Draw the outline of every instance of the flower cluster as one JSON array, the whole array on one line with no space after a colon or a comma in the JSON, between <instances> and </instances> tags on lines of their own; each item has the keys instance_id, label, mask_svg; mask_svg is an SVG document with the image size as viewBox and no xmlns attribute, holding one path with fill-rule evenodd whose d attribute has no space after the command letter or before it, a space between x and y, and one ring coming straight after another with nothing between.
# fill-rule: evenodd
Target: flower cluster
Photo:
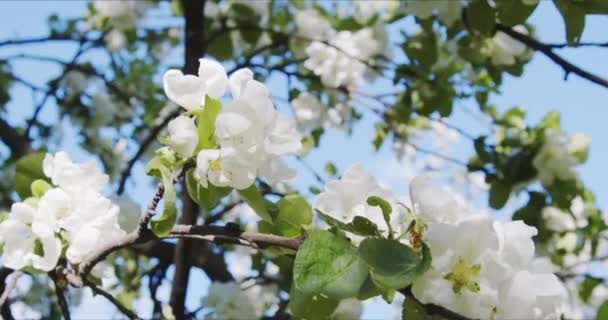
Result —
<instances>
[{"instance_id":1,"label":"flower cluster","mask_svg":"<svg viewBox=\"0 0 608 320\"><path fill-rule=\"evenodd\" d=\"M419 176L412 181L410 188L412 211L410 215L398 214L392 217L391 224L403 243L416 247L421 240L429 246L432 256L432 267L412 284L412 292L420 302L440 305L467 317L485 319L537 319L558 318L562 311L566 291L552 271L552 265L544 259L535 258L535 247L532 238L538 231L520 221L503 222L474 209L461 198L446 188L437 188L428 176ZM368 205L365 200L371 195L383 197L396 211L399 207L393 195L378 186L377 182L357 165L347 170L342 179L328 183L325 191L319 194L315 202L315 209L344 223L351 222L356 215L364 217L381 227L383 223L380 209ZM357 237L352 237L353 242L358 243Z\"/></svg>"},{"instance_id":2,"label":"flower cluster","mask_svg":"<svg viewBox=\"0 0 608 320\"><path fill-rule=\"evenodd\" d=\"M313 130L321 128L342 128L350 117L351 110L346 104L340 103L337 104L331 108L327 108L323 106L317 97L307 92L299 93L299 95L290 102L293 108L298 128L304 131L309 130Z\"/></svg>"},{"instance_id":3,"label":"flower cluster","mask_svg":"<svg viewBox=\"0 0 608 320\"><path fill-rule=\"evenodd\" d=\"M77 264L83 261L89 255L112 239L123 236L125 232L119 225L120 206L100 194L101 189L108 183L108 177L101 172L94 161L78 164L74 163L65 152L60 152L54 155L47 154L43 162L43 172L51 181L52 185L42 180L35 181L32 186L35 196L13 205L7 219L0 223L0 244L4 245L2 260L4 266L14 269L21 269L29 267L44 271L50 271L56 266L65 246L65 256L70 263Z\"/></svg>"},{"instance_id":4,"label":"flower cluster","mask_svg":"<svg viewBox=\"0 0 608 320\"><path fill-rule=\"evenodd\" d=\"M146 1L135 1L131 0L114 2L110 1L96 0L93 4L95 11L95 15L93 18L94 23L100 28L106 18L112 28L104 37L107 47L112 51L116 51L124 47L127 41L124 31L133 29L143 16L148 5Z\"/></svg>"},{"instance_id":5,"label":"flower cluster","mask_svg":"<svg viewBox=\"0 0 608 320\"><path fill-rule=\"evenodd\" d=\"M539 178L543 185L548 186L552 185L556 179L564 181L574 180L577 176L574 167L586 161L590 139L589 137L583 134L578 134L571 136L566 135L565 133L554 129L547 129L545 132L545 141L533 161L533 165L537 169Z\"/></svg>"},{"instance_id":6,"label":"flower cluster","mask_svg":"<svg viewBox=\"0 0 608 320\"><path fill-rule=\"evenodd\" d=\"M350 87L357 86L365 74L367 68L366 63L381 51L382 45L371 28L364 28L357 31L336 31L315 11L311 9L297 11L295 19L300 35L308 40L313 40L305 50L308 58L304 63L304 67L314 72L326 86L336 88L341 86ZM319 23L311 23L312 20Z\"/></svg>"},{"instance_id":7,"label":"flower cluster","mask_svg":"<svg viewBox=\"0 0 608 320\"><path fill-rule=\"evenodd\" d=\"M526 45L513 38L501 31L497 31L491 40L488 52L491 58L492 63L496 65L512 65L516 63L518 57L522 56L526 51ZM522 25L513 26L513 30L522 34L528 35L528 31L526 27Z\"/></svg>"},{"instance_id":8,"label":"flower cluster","mask_svg":"<svg viewBox=\"0 0 608 320\"><path fill-rule=\"evenodd\" d=\"M289 168L281 156L298 154L302 150L301 137L295 128L295 124L287 117L276 111L266 86L262 83L253 79L253 72L248 69L237 70L228 79L225 69L217 62L206 59L200 59L199 76L183 75L179 70L169 70L164 77L164 86L167 96L177 104L194 113L202 111L206 98L220 99L229 87L233 100L220 110L215 121L214 136L217 141L217 148L203 149L197 155L197 166L195 174L203 186L207 187L209 182L216 186L228 186L240 189L248 188L257 177L265 177L271 184L291 179L295 176L295 172ZM191 157L198 143L196 123L189 116L180 116L169 123L169 143L176 152L184 158Z\"/></svg>"}]
</instances>

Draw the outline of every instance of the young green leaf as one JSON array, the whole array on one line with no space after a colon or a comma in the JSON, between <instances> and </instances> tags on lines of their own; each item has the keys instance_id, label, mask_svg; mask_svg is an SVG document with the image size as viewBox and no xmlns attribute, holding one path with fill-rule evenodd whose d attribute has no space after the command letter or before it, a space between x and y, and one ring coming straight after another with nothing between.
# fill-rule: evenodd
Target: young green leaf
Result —
<instances>
[{"instance_id":1,"label":"young green leaf","mask_svg":"<svg viewBox=\"0 0 608 320\"><path fill-rule=\"evenodd\" d=\"M269 211L268 210L266 201L262 195L257 188L255 184L253 184L247 188L242 190L238 190L238 192L241 197L256 213L259 216L265 221L272 223L273 219Z\"/></svg>"},{"instance_id":2,"label":"young green leaf","mask_svg":"<svg viewBox=\"0 0 608 320\"><path fill-rule=\"evenodd\" d=\"M207 96L205 101L205 105L202 111L198 116L198 134L199 142L197 147L197 151L204 149L214 148L216 144L215 131L215 121L220 110L221 106L221 102Z\"/></svg>"},{"instance_id":3,"label":"young green leaf","mask_svg":"<svg viewBox=\"0 0 608 320\"><path fill-rule=\"evenodd\" d=\"M395 240L383 239L370 239L363 240L359 247L359 253L362 259L367 263L370 268L371 275L374 282L382 288L400 289L408 286L419 276L425 272L430 266L430 250L424 245L421 256L411 248Z\"/></svg>"},{"instance_id":4,"label":"young green leaf","mask_svg":"<svg viewBox=\"0 0 608 320\"><path fill-rule=\"evenodd\" d=\"M17 161L13 183L15 190L21 199L25 199L31 196L31 183L38 179L49 179L43 174L42 163L46 153L44 152L37 152L22 157Z\"/></svg>"},{"instance_id":5,"label":"young green leaf","mask_svg":"<svg viewBox=\"0 0 608 320\"><path fill-rule=\"evenodd\" d=\"M335 310L338 305L339 301L322 295L323 294L307 294L297 290L295 285L292 285L289 297L289 305L288 307L291 314L299 318L310 319L324 319L330 316Z\"/></svg>"},{"instance_id":6,"label":"young green leaf","mask_svg":"<svg viewBox=\"0 0 608 320\"><path fill-rule=\"evenodd\" d=\"M428 318L426 312L424 308L421 304L414 300L409 298L406 298L403 303L402 308L402 320L424 320Z\"/></svg>"},{"instance_id":7,"label":"young green leaf","mask_svg":"<svg viewBox=\"0 0 608 320\"><path fill-rule=\"evenodd\" d=\"M375 206L380 207L381 210L383 215L384 220L389 230L390 235L392 236L391 216L392 210L392 206L385 200L377 196L370 196L367 200L367 204L371 206Z\"/></svg>"},{"instance_id":8,"label":"young green leaf","mask_svg":"<svg viewBox=\"0 0 608 320\"><path fill-rule=\"evenodd\" d=\"M496 23L496 19L495 15L494 10L489 4L486 0L473 0L467 9L467 22L470 27L475 30L485 35L490 35L493 31L495 27Z\"/></svg>"},{"instance_id":9,"label":"young green leaf","mask_svg":"<svg viewBox=\"0 0 608 320\"><path fill-rule=\"evenodd\" d=\"M228 195L232 192L232 188L226 187L217 187L209 183L207 188L204 188L200 183L194 176L194 170L189 170L186 176L187 191L191 199L195 201L198 204L207 212L216 207L220 203L221 199Z\"/></svg>"},{"instance_id":10,"label":"young green leaf","mask_svg":"<svg viewBox=\"0 0 608 320\"><path fill-rule=\"evenodd\" d=\"M149 174L160 175L164 188L164 205L162 214L158 219L151 221L151 227L153 232L158 236L167 236L175 224L177 219L176 195L173 183L173 171L167 162L163 160L161 155L156 155L147 165L145 169L146 173Z\"/></svg>"},{"instance_id":11,"label":"young green leaf","mask_svg":"<svg viewBox=\"0 0 608 320\"><path fill-rule=\"evenodd\" d=\"M330 298L341 299L356 296L368 275L368 268L364 261L358 256L356 248L345 239L328 231L312 231L299 250L295 259L293 272L294 276L294 282L298 290L310 294L324 294Z\"/></svg>"}]
</instances>

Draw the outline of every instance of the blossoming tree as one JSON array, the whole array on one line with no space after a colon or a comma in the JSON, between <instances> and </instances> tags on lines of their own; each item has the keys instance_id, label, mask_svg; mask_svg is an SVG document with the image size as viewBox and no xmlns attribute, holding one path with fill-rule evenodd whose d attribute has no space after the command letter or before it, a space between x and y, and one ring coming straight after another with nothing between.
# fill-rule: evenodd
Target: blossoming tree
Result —
<instances>
[{"instance_id":1,"label":"blossoming tree","mask_svg":"<svg viewBox=\"0 0 608 320\"><path fill-rule=\"evenodd\" d=\"M587 16L608 12L607 3L599 0L553 0L555 12L563 17L566 44L548 45L537 39L528 19L540 3L536 0L448 0L320 2L292 1L92 1L81 18L49 17L49 36L0 40L0 49L49 42L70 42L78 49L72 57L3 52L0 58L0 138L3 143L0 178L0 301L2 318L11 319L24 307L42 317L69 317L84 289L109 300L121 315L129 318L292 319L359 319L364 301L374 298L396 306L403 319L513 319L608 318L605 279L595 273L608 253L608 220L596 206L594 196L578 176L576 167L586 161L590 138L562 131L558 113L549 113L538 124L525 120L525 108L500 109L492 104L506 75L520 76L535 53L546 56L565 72L608 88L608 80L573 64L559 55L559 48L599 45L580 41ZM392 191L359 164L355 153L350 167L338 168L328 159L326 178L306 164L317 181L311 187L299 182L293 163L306 163L308 154L320 146L329 131L350 135L361 118L372 118L377 132L368 140L376 150L392 144L395 157L408 160L418 173L409 182L409 196ZM489 130L478 137L452 124L451 117L462 101L475 103ZM62 73L40 86L19 73L14 64L24 59L59 65ZM6 107L15 86L30 90L35 98L31 114L21 126L8 117ZM192 268L202 269L211 283L196 309L186 307L186 295L198 286L189 276ZM463 137L475 150L463 160L456 156L452 146ZM473 204L469 195L489 193L486 211ZM156 188L144 199L135 198L135 194L153 180ZM527 200L520 207L504 206L514 197ZM69 148L62 142L72 133L79 137ZM495 217L493 209L507 211L508 220ZM162 285L171 289L164 298L157 293ZM149 311L134 302L148 300ZM91 160L74 162L77 153ZM150 177L136 179L138 172ZM59 121L42 120L50 115ZM422 147L431 138L430 148Z\"/></svg>"}]
</instances>

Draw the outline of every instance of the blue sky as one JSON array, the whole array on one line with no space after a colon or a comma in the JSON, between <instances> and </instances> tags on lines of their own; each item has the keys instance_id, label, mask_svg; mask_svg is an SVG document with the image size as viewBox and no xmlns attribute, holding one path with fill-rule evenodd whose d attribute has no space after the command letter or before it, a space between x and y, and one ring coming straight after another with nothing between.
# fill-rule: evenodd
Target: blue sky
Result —
<instances>
[{"instance_id":1,"label":"blue sky","mask_svg":"<svg viewBox=\"0 0 608 320\"><path fill-rule=\"evenodd\" d=\"M520 105L527 110L529 122L535 123L549 111L559 111L562 115L562 127L569 133L586 133L592 137L591 153L588 162L580 168L580 173L587 186L595 192L599 206L605 208L608 200L608 175L604 166L608 163L608 145L606 123L608 116L608 90L571 74L565 82L563 70L538 52L526 67L524 76L519 78L507 77L502 88L502 95L492 99L502 109ZM320 172L329 158L342 170L357 162L363 163L366 168L381 177L391 177L385 181L398 193L405 192L407 181L400 181L399 163L394 161L390 149L386 145L379 153L372 153L371 140L374 130L372 117L368 117L355 126L354 134L350 136L340 132L331 132L324 137L321 149L314 151L307 157L307 161ZM86 2L74 1L0 1L0 41L10 38L41 36L47 34L46 18L54 12L67 17L82 15ZM537 29L538 38L545 42L562 44L565 40L563 21L550 1L541 1L541 5L535 12L530 21ZM608 78L608 61L605 49L597 48L559 50L559 53L577 65ZM18 124L31 114L31 97L28 90L17 87L13 90L13 99L8 108L9 121ZM51 75L61 71L49 64L21 62L14 65L16 71L26 79L40 84ZM608 17L588 17L583 41L599 41L608 42ZM29 54L49 54L67 60L74 52L74 47L68 44L42 44L25 47ZM484 128L458 106L450 122L473 133L482 133ZM103 315L109 309L103 299L85 299L88 303L74 316L87 317ZM381 304L375 304L366 310L366 318L384 317L388 309ZM145 202L151 191L144 182L144 188L129 189L130 195ZM284 82L278 78L268 82L273 94L284 96ZM192 308L198 307L202 293L195 290L188 295L188 305ZM302 169L297 185L306 186L314 182L311 175ZM73 157L81 161L87 155L73 151L74 140L67 139L61 144L77 155ZM25 48L0 48L0 59ZM194 275L192 279L203 287L207 282L200 271L193 271ZM382 84L376 84L363 89L368 92L382 92ZM135 181L145 181L140 167L136 167ZM458 155L464 156L472 149L467 145L463 145ZM46 121L52 122L54 117L51 111L43 115ZM475 109L471 103L468 108Z\"/></svg>"}]
</instances>

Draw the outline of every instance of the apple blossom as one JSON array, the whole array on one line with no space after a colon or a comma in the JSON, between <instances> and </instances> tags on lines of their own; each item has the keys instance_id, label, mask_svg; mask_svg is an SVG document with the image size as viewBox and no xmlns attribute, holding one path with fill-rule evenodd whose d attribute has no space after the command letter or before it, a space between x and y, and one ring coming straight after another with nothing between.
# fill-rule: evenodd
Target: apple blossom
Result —
<instances>
[{"instance_id":1,"label":"apple blossom","mask_svg":"<svg viewBox=\"0 0 608 320\"><path fill-rule=\"evenodd\" d=\"M503 32L497 31L492 40L493 47L491 58L493 63L499 65L512 65L516 63L516 58L525 53L526 49L526 45L512 38ZM523 34L528 35L528 31L526 27L522 25L513 26L513 30Z\"/></svg>"},{"instance_id":2,"label":"apple blossom","mask_svg":"<svg viewBox=\"0 0 608 320\"><path fill-rule=\"evenodd\" d=\"M198 134L196 124L192 118L185 116L179 116L176 118L171 120L168 124L169 142L173 150L175 150L181 157L186 158L190 157L193 153L198 143Z\"/></svg>"},{"instance_id":3,"label":"apple blossom","mask_svg":"<svg viewBox=\"0 0 608 320\"><path fill-rule=\"evenodd\" d=\"M167 71L163 77L163 84L165 93L169 99L189 111L193 111L202 108L204 104L206 95L217 100L223 96L228 85L228 79L224 67L217 62L209 59L199 59L199 63L198 76L192 75L185 75L179 70L172 69Z\"/></svg>"},{"instance_id":4,"label":"apple blossom","mask_svg":"<svg viewBox=\"0 0 608 320\"><path fill-rule=\"evenodd\" d=\"M574 167L585 161L590 139L583 135L568 136L564 133L553 129L547 129L545 132L545 139L544 143L533 160L533 165L538 171L539 178L543 185L548 186L552 185L556 179L566 181L576 179L577 175Z\"/></svg>"}]
</instances>

